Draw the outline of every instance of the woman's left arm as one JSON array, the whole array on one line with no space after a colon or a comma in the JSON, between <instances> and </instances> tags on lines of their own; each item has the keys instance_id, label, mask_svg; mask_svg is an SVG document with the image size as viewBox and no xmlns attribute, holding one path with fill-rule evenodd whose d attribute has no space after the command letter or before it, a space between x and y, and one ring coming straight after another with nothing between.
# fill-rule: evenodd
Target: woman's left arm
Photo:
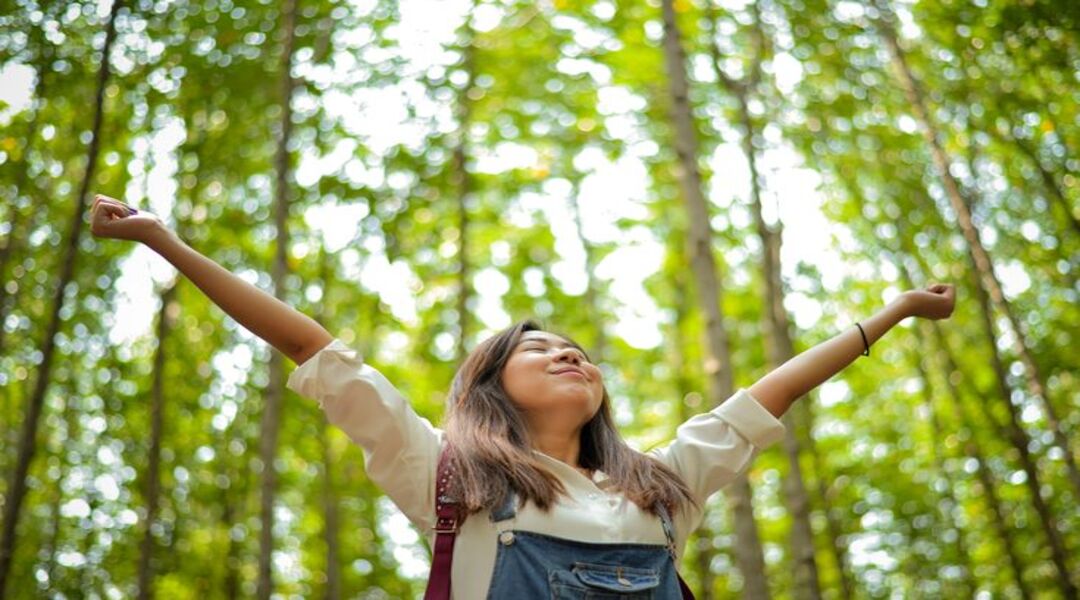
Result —
<instances>
[{"instance_id":1,"label":"woman's left arm","mask_svg":"<svg viewBox=\"0 0 1080 600\"><path fill-rule=\"evenodd\" d=\"M753 384L748 390L771 414L778 418L784 414L794 401L826 381L851 363L865 351L866 346L858 327L853 326L842 333L795 356ZM955 286L948 284L932 284L924 290L912 290L903 293L871 317L860 322L868 344L872 345L895 325L910 316L938 319L950 317L955 305Z\"/></svg>"}]
</instances>

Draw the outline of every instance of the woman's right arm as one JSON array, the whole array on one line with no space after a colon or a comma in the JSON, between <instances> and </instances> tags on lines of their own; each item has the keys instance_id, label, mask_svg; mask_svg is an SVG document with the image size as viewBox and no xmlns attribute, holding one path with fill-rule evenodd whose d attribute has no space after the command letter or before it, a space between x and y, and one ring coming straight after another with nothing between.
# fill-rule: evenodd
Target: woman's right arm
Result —
<instances>
[{"instance_id":1,"label":"woman's right arm","mask_svg":"<svg viewBox=\"0 0 1080 600\"><path fill-rule=\"evenodd\" d=\"M145 244L166 259L206 294L208 298L244 327L276 348L296 363L301 364L333 340L333 336L314 320L232 273L190 247L153 215L135 210L112 198L98 195L92 210L91 228L95 236L138 241Z\"/></svg>"}]
</instances>

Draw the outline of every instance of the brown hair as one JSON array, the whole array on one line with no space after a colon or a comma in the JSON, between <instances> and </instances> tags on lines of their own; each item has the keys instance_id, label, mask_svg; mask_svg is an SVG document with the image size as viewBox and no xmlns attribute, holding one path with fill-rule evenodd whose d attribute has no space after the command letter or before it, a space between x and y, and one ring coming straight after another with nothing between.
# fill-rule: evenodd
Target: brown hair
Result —
<instances>
[{"instance_id":1,"label":"brown hair","mask_svg":"<svg viewBox=\"0 0 1080 600\"><path fill-rule=\"evenodd\" d=\"M548 511L565 488L533 453L524 416L512 401L502 385L502 372L524 332L544 330L536 321L526 320L517 323L481 343L467 357L456 374L451 388L445 424L446 437L457 476L451 491L468 513L495 508L512 488L521 502L530 500L542 510ZM612 416L610 399L605 388L601 405L595 416L582 427L579 463L582 467L603 471L617 488L644 511L656 514L658 503L674 511L694 501L686 484L674 471L657 460L630 448L616 430ZM580 350L573 341L561 336Z\"/></svg>"}]
</instances>

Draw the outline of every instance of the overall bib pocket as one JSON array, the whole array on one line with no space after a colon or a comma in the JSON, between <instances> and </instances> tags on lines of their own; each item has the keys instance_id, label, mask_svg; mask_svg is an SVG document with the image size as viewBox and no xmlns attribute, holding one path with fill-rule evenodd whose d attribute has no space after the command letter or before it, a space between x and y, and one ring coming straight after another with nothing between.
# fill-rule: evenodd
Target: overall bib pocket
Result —
<instances>
[{"instance_id":1,"label":"overall bib pocket","mask_svg":"<svg viewBox=\"0 0 1080 600\"><path fill-rule=\"evenodd\" d=\"M553 600L600 599L630 599L639 600L650 599L654 597L653 591L660 586L661 577L658 569L628 567L616 565L575 562L569 571L561 570L550 572L549 577Z\"/></svg>"}]
</instances>

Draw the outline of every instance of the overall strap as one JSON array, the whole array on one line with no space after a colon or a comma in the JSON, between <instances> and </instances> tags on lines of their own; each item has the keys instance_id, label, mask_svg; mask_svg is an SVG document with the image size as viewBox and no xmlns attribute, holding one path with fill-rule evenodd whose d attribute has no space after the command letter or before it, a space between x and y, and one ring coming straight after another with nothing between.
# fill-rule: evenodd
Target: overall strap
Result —
<instances>
[{"instance_id":1,"label":"overall strap","mask_svg":"<svg viewBox=\"0 0 1080 600\"><path fill-rule=\"evenodd\" d=\"M491 521L495 523L512 519L516 516L518 499L515 491L511 488L497 508L491 512Z\"/></svg>"},{"instance_id":2,"label":"overall strap","mask_svg":"<svg viewBox=\"0 0 1080 600\"><path fill-rule=\"evenodd\" d=\"M444 446L439 458L436 475L436 522L434 527L435 537L430 575L423 600L449 600L451 591L451 567L456 536L465 516L456 500L449 496L448 491L450 481L454 474L452 463L449 457L448 447Z\"/></svg>"},{"instance_id":3,"label":"overall strap","mask_svg":"<svg viewBox=\"0 0 1080 600\"><path fill-rule=\"evenodd\" d=\"M674 565L683 600L694 600L694 595L684 580L678 572L676 557L676 546L673 521L667 508L662 502L657 504L657 511L667 540L668 550Z\"/></svg>"}]
</instances>

